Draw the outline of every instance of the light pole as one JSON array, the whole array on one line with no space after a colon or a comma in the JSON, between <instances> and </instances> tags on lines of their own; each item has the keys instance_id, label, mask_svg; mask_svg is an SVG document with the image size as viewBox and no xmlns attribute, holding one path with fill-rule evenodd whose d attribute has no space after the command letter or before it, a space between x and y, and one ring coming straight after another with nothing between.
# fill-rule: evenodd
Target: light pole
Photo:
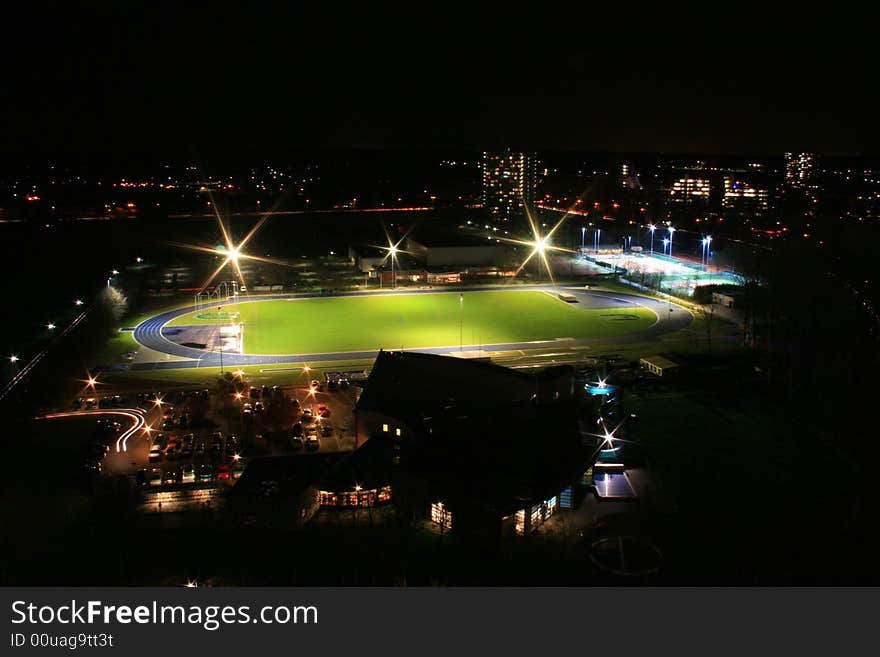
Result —
<instances>
[{"instance_id":1,"label":"light pole","mask_svg":"<svg viewBox=\"0 0 880 657\"><path fill-rule=\"evenodd\" d=\"M706 262L705 263L708 269L711 252L710 248L711 248L712 237L708 235L704 238L705 244L705 258Z\"/></svg>"},{"instance_id":2,"label":"light pole","mask_svg":"<svg viewBox=\"0 0 880 657\"><path fill-rule=\"evenodd\" d=\"M585 237L586 227L582 227L582 239L581 250L583 254L583 252L585 248Z\"/></svg>"},{"instance_id":3,"label":"light pole","mask_svg":"<svg viewBox=\"0 0 880 657\"><path fill-rule=\"evenodd\" d=\"M653 248L654 234L656 227L652 224L648 226L650 233L650 251L652 255L653 253Z\"/></svg>"},{"instance_id":4,"label":"light pole","mask_svg":"<svg viewBox=\"0 0 880 657\"><path fill-rule=\"evenodd\" d=\"M667 237L662 240L663 248L663 253L665 256L666 252L667 246L668 245L670 241Z\"/></svg>"},{"instance_id":5,"label":"light pole","mask_svg":"<svg viewBox=\"0 0 880 657\"><path fill-rule=\"evenodd\" d=\"M460 352L463 351L463 293L460 293Z\"/></svg>"},{"instance_id":6,"label":"light pole","mask_svg":"<svg viewBox=\"0 0 880 657\"><path fill-rule=\"evenodd\" d=\"M674 227L670 225L668 228L669 234L669 256L672 257L673 243L673 235L675 231Z\"/></svg>"},{"instance_id":7,"label":"light pole","mask_svg":"<svg viewBox=\"0 0 880 657\"><path fill-rule=\"evenodd\" d=\"M398 250L396 245L392 245L389 249L389 253L391 258L392 268L392 289L396 289L396 282L395 265L396 255Z\"/></svg>"}]
</instances>

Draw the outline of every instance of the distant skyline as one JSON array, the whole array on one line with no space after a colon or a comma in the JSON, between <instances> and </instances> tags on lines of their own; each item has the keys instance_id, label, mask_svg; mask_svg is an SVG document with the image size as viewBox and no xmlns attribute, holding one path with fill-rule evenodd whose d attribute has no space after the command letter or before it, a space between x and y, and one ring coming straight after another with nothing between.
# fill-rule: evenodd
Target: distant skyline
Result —
<instances>
[{"instance_id":1,"label":"distant skyline","mask_svg":"<svg viewBox=\"0 0 880 657\"><path fill-rule=\"evenodd\" d=\"M291 149L367 149L406 148L479 150L509 146L516 149L668 153L778 155L790 149L849 155L879 153L877 133L878 92L875 84L877 57L868 39L870 22L858 15L775 18L743 8L723 22L680 15L577 16L548 12L517 23L508 15L449 13L407 17L410 23L368 15L317 16L300 11L198 12L159 3L133 3L122 8L68 8L20 16L1 44L3 84L0 88L0 148L17 155L101 157L110 154L186 156L189 150L255 152Z\"/></svg>"}]
</instances>

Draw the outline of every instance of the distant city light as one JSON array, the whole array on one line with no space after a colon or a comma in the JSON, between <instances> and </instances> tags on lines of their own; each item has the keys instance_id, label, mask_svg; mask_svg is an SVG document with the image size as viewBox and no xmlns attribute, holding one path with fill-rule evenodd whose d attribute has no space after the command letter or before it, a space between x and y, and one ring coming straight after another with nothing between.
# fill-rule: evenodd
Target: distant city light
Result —
<instances>
[{"instance_id":1,"label":"distant city light","mask_svg":"<svg viewBox=\"0 0 880 657\"><path fill-rule=\"evenodd\" d=\"M9 357L9 361L12 363L16 363L19 359L16 355L12 355Z\"/></svg>"},{"instance_id":2,"label":"distant city light","mask_svg":"<svg viewBox=\"0 0 880 657\"><path fill-rule=\"evenodd\" d=\"M47 329L49 330L53 330L57 327L56 326L54 323L50 322L47 325Z\"/></svg>"}]
</instances>

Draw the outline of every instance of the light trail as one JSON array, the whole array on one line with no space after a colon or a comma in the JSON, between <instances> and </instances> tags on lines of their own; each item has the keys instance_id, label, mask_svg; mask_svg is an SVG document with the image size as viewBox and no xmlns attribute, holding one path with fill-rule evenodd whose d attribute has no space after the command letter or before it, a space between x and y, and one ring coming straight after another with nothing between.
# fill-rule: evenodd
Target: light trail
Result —
<instances>
[{"instance_id":1,"label":"light trail","mask_svg":"<svg viewBox=\"0 0 880 657\"><path fill-rule=\"evenodd\" d=\"M142 409L113 409L111 410L74 411L55 413L35 417L35 419L57 419L69 417L74 417L96 415L119 415L133 420L133 425L128 429L119 435L116 440L115 452L120 453L127 451L127 441L135 432L143 428L147 424Z\"/></svg>"}]
</instances>

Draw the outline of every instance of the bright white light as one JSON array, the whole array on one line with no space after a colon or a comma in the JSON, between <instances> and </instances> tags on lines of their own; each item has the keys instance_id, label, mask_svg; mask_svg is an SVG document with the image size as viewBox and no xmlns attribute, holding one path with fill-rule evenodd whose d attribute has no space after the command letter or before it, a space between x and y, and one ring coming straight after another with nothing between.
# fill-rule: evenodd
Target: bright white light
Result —
<instances>
[{"instance_id":1,"label":"bright white light","mask_svg":"<svg viewBox=\"0 0 880 657\"><path fill-rule=\"evenodd\" d=\"M541 238L543 239L538 239L534 241L533 245L536 252L543 253L546 251L547 247L546 238Z\"/></svg>"},{"instance_id":2,"label":"bright white light","mask_svg":"<svg viewBox=\"0 0 880 657\"><path fill-rule=\"evenodd\" d=\"M16 355L12 355L9 357L9 361L12 363L14 363L18 361L19 359Z\"/></svg>"},{"instance_id":3,"label":"bright white light","mask_svg":"<svg viewBox=\"0 0 880 657\"><path fill-rule=\"evenodd\" d=\"M119 274L119 271L115 269L113 269L111 273L114 275L114 276Z\"/></svg>"},{"instance_id":4,"label":"bright white light","mask_svg":"<svg viewBox=\"0 0 880 657\"><path fill-rule=\"evenodd\" d=\"M49 330L53 330L57 327L51 322L47 324L47 329Z\"/></svg>"},{"instance_id":5,"label":"bright white light","mask_svg":"<svg viewBox=\"0 0 880 657\"><path fill-rule=\"evenodd\" d=\"M83 304L83 301L79 299L78 298L75 302L75 305L80 306L84 305Z\"/></svg>"},{"instance_id":6,"label":"bright white light","mask_svg":"<svg viewBox=\"0 0 880 657\"><path fill-rule=\"evenodd\" d=\"M392 257L396 256L398 252L398 248L394 245L393 245L389 247L389 252Z\"/></svg>"}]
</instances>

